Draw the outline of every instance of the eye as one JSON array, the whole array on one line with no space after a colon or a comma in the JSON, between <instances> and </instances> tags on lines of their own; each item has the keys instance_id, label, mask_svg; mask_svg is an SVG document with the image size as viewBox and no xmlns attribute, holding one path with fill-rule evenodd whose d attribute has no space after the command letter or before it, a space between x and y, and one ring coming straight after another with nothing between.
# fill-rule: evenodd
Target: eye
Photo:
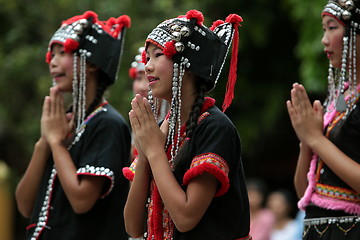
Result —
<instances>
[{"instance_id":1,"label":"eye","mask_svg":"<svg viewBox=\"0 0 360 240\"><path fill-rule=\"evenodd\" d=\"M163 52L158 52L160 53L156 53L155 56L155 57L159 57L163 55Z\"/></svg>"}]
</instances>

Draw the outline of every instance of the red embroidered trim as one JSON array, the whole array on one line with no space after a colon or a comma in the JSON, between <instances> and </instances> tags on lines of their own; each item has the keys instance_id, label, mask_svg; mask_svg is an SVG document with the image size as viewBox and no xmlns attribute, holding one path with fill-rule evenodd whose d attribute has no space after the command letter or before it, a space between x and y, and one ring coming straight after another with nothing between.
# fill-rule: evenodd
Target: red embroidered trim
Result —
<instances>
[{"instance_id":1,"label":"red embroidered trim","mask_svg":"<svg viewBox=\"0 0 360 240\"><path fill-rule=\"evenodd\" d=\"M203 114L198 117L198 121L197 124L198 124L202 121L208 116L211 114L208 112L204 112Z\"/></svg>"},{"instance_id":2,"label":"red embroidered trim","mask_svg":"<svg viewBox=\"0 0 360 240\"><path fill-rule=\"evenodd\" d=\"M225 194L228 190L230 185L228 176L229 172L229 168L226 162L221 157L216 154L212 153L207 153L195 157L192 162L189 170L185 174L183 178L183 184L188 185L191 180L195 177L200 175L206 172L214 176L221 184L220 188L215 195L215 197L221 196Z\"/></svg>"},{"instance_id":3,"label":"red embroidered trim","mask_svg":"<svg viewBox=\"0 0 360 240\"><path fill-rule=\"evenodd\" d=\"M326 196L326 197L344 200L351 202L358 203L360 203L360 195L356 192L350 189L342 188L328 185L324 184L316 183L316 186L315 191L320 195Z\"/></svg>"}]
</instances>

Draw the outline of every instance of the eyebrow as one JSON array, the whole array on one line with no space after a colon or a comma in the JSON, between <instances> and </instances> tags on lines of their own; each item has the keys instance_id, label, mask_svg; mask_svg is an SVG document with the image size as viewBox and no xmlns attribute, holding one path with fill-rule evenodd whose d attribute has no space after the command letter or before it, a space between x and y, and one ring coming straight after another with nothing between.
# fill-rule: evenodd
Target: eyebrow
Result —
<instances>
[{"instance_id":1,"label":"eyebrow","mask_svg":"<svg viewBox=\"0 0 360 240\"><path fill-rule=\"evenodd\" d=\"M156 46L155 47L152 51L153 52L155 52L157 50L161 50L162 52L162 49ZM145 51L147 55L148 53L149 55L149 51L148 50Z\"/></svg>"},{"instance_id":2,"label":"eyebrow","mask_svg":"<svg viewBox=\"0 0 360 240\"><path fill-rule=\"evenodd\" d=\"M329 19L324 23L322 23L323 27L325 25L329 25L328 24L333 22L337 22L335 19L331 18Z\"/></svg>"}]
</instances>

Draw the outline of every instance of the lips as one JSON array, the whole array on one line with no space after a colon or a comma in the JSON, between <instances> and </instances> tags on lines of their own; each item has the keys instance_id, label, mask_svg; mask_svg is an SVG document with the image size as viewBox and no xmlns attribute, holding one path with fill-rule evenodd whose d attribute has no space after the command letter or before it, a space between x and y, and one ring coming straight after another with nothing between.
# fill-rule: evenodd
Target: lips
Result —
<instances>
[{"instance_id":1,"label":"lips","mask_svg":"<svg viewBox=\"0 0 360 240\"><path fill-rule=\"evenodd\" d=\"M147 78L149 82L149 86L150 85L154 83L160 79L152 76L148 76Z\"/></svg>"},{"instance_id":2,"label":"lips","mask_svg":"<svg viewBox=\"0 0 360 240\"><path fill-rule=\"evenodd\" d=\"M59 77L65 76L65 74L63 73L58 73L52 72L51 74L54 78Z\"/></svg>"},{"instance_id":3,"label":"lips","mask_svg":"<svg viewBox=\"0 0 360 240\"><path fill-rule=\"evenodd\" d=\"M325 54L326 52L327 58L331 58L331 57L333 54L333 52L326 50L324 50Z\"/></svg>"}]
</instances>

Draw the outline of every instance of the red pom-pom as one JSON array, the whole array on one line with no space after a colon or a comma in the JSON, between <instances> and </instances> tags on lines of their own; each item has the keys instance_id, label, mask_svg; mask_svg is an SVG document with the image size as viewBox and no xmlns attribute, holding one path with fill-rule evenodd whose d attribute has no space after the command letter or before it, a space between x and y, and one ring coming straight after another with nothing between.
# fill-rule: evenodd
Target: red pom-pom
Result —
<instances>
[{"instance_id":1,"label":"red pom-pom","mask_svg":"<svg viewBox=\"0 0 360 240\"><path fill-rule=\"evenodd\" d=\"M131 20L129 16L127 15L123 15L121 16L117 19L117 23L125 25L124 26L124 27L129 28L130 28L131 24Z\"/></svg>"},{"instance_id":2,"label":"red pom-pom","mask_svg":"<svg viewBox=\"0 0 360 240\"><path fill-rule=\"evenodd\" d=\"M186 17L187 19L191 19L195 18L197 20L197 24L201 26L202 26L204 21L204 17L202 13L200 11L193 9L194 10L190 10L186 13Z\"/></svg>"},{"instance_id":3,"label":"red pom-pom","mask_svg":"<svg viewBox=\"0 0 360 240\"><path fill-rule=\"evenodd\" d=\"M164 48L163 52L167 57L172 58L177 52L175 48L175 41L170 41L172 42L166 42Z\"/></svg>"},{"instance_id":4,"label":"red pom-pom","mask_svg":"<svg viewBox=\"0 0 360 240\"><path fill-rule=\"evenodd\" d=\"M227 22L233 24L239 24L243 21L242 17L236 14L231 14L226 18L225 22Z\"/></svg>"},{"instance_id":5,"label":"red pom-pom","mask_svg":"<svg viewBox=\"0 0 360 240\"><path fill-rule=\"evenodd\" d=\"M111 27L112 26L116 24L117 23L117 19L113 17L109 18L106 22L106 25Z\"/></svg>"},{"instance_id":6,"label":"red pom-pom","mask_svg":"<svg viewBox=\"0 0 360 240\"><path fill-rule=\"evenodd\" d=\"M46 54L46 59L45 59L48 64L50 64L51 58L52 60L51 53L49 50Z\"/></svg>"},{"instance_id":7,"label":"red pom-pom","mask_svg":"<svg viewBox=\"0 0 360 240\"><path fill-rule=\"evenodd\" d=\"M211 31L214 31L215 28L224 23L226 23L222 20L216 20L216 22L215 20L210 28Z\"/></svg>"},{"instance_id":8,"label":"red pom-pom","mask_svg":"<svg viewBox=\"0 0 360 240\"><path fill-rule=\"evenodd\" d=\"M70 53L77 49L79 46L79 42L78 42L73 39L67 38L69 39L66 39L63 45L64 45L64 51L68 53Z\"/></svg>"},{"instance_id":9,"label":"red pom-pom","mask_svg":"<svg viewBox=\"0 0 360 240\"><path fill-rule=\"evenodd\" d=\"M142 59L141 62L145 64L147 63L146 56L146 51L144 50L141 54Z\"/></svg>"},{"instance_id":10,"label":"red pom-pom","mask_svg":"<svg viewBox=\"0 0 360 240\"><path fill-rule=\"evenodd\" d=\"M62 22L62 24L70 24L81 19L89 19L91 16L93 19L92 21L93 23L97 21L98 17L98 16L95 12L91 11L88 11L86 12L82 15L78 15L70 18Z\"/></svg>"},{"instance_id":11,"label":"red pom-pom","mask_svg":"<svg viewBox=\"0 0 360 240\"><path fill-rule=\"evenodd\" d=\"M98 16L95 12L91 11L88 11L83 14L83 18L88 19L91 17L93 18L92 21L94 23L98 20Z\"/></svg>"},{"instance_id":12,"label":"red pom-pom","mask_svg":"<svg viewBox=\"0 0 360 240\"><path fill-rule=\"evenodd\" d=\"M137 74L137 69L135 68L130 68L129 71L129 77L133 79L135 79Z\"/></svg>"}]
</instances>

